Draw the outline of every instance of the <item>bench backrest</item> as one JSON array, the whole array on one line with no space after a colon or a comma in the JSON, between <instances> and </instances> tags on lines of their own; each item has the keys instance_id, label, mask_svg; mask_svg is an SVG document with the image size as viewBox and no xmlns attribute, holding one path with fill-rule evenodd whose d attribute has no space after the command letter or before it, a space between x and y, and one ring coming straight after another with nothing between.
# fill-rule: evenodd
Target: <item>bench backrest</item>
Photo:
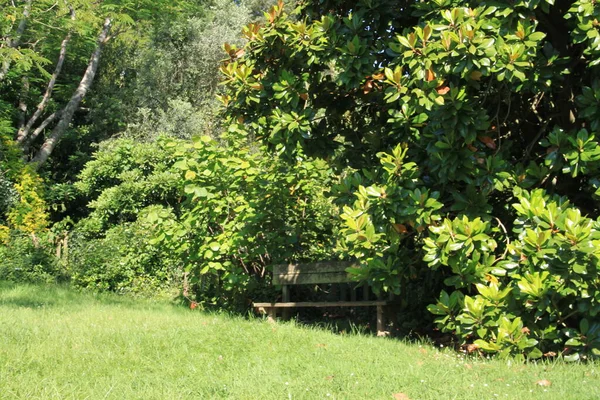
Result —
<instances>
[{"instance_id":1,"label":"bench backrest","mask_svg":"<svg viewBox=\"0 0 600 400\"><path fill-rule=\"evenodd\" d=\"M332 283L342 283L351 282L352 280L346 271L347 268L359 266L356 262L342 261L336 261L332 262L322 262L299 264L282 264L273 266L273 284L278 285L292 285L309 284Z\"/></svg>"}]
</instances>

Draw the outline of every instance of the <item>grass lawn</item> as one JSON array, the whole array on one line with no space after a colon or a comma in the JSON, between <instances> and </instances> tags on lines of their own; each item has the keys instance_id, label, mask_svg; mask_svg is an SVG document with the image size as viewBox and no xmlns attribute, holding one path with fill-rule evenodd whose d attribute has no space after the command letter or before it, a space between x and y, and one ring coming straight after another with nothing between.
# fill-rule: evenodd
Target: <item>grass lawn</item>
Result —
<instances>
[{"instance_id":1,"label":"grass lawn","mask_svg":"<svg viewBox=\"0 0 600 400\"><path fill-rule=\"evenodd\" d=\"M0 284L0 399L203 399L220 398L243 399L563 399L600 399L600 364L580 364L550 363L526 364L496 360L466 359L451 351L441 351L426 344L407 344L397 340L357 335L336 335L322 330L297 326L293 323L270 324L260 319L251 320L223 315L210 315L161 302L128 299L109 295L80 294L66 288ZM538 381L547 381L548 386L539 386Z\"/></svg>"}]
</instances>

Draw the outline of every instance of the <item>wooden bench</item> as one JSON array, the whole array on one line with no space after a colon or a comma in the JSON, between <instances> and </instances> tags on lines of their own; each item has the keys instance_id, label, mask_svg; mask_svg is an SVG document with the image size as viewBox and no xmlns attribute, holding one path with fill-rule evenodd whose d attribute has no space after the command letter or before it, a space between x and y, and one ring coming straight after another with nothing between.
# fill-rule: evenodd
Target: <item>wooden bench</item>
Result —
<instances>
[{"instance_id":1,"label":"wooden bench","mask_svg":"<svg viewBox=\"0 0 600 400\"><path fill-rule=\"evenodd\" d=\"M345 286L342 286L340 301L334 301L314 302L310 301L300 302L290 301L290 285L329 284L342 284L353 282L346 271L348 267L356 266L351 262L319 262L303 264L289 264L273 265L273 284L282 286L282 302L264 303L253 303L253 307L260 313L268 315L269 320L274 321L278 310L282 310L284 319L289 318L291 309L301 307L361 307L370 306L377 307L377 336L385 336L385 320L386 308L392 302L385 300L369 300L369 286L363 286L362 300L356 301L356 290L351 290L351 300L347 301L346 296Z\"/></svg>"}]
</instances>

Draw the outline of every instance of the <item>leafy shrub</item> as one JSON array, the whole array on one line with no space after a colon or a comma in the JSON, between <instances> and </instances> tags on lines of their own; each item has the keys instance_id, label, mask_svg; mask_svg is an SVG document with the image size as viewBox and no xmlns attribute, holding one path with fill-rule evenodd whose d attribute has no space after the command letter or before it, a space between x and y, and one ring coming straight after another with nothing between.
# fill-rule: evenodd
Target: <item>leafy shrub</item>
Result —
<instances>
[{"instance_id":1,"label":"leafy shrub","mask_svg":"<svg viewBox=\"0 0 600 400\"><path fill-rule=\"evenodd\" d=\"M52 242L47 235L37 236L20 234L13 231L8 237L4 245L0 245L0 280L5 280L17 282L28 282L47 283L59 281L67 279L66 272L59 264L53 253L54 247Z\"/></svg>"},{"instance_id":2,"label":"leafy shrub","mask_svg":"<svg viewBox=\"0 0 600 400\"><path fill-rule=\"evenodd\" d=\"M79 224L81 230L85 225L90 232L102 235L103 231L123 222L134 222L143 208L153 204L177 204L179 193L178 173L172 168L175 158L173 148L166 146L165 140L160 138L156 141L140 143L129 139L120 139L104 142L83 169L74 185L87 204L87 209L92 211Z\"/></svg>"},{"instance_id":3,"label":"leafy shrub","mask_svg":"<svg viewBox=\"0 0 600 400\"><path fill-rule=\"evenodd\" d=\"M18 193L14 187L14 183L7 179L4 174L0 170L0 213L5 214L11 206L15 204L18 200Z\"/></svg>"},{"instance_id":4,"label":"leafy shrub","mask_svg":"<svg viewBox=\"0 0 600 400\"><path fill-rule=\"evenodd\" d=\"M123 223L108 229L103 237L88 237L85 232L76 230L70 234L69 243L68 264L72 282L75 286L101 291L106 290L122 293L150 296L155 296L161 294L172 294L173 288L180 284L182 277L181 270L173 258L167 253L149 243L154 234L151 225L136 221L132 223Z\"/></svg>"},{"instance_id":5,"label":"leafy shrub","mask_svg":"<svg viewBox=\"0 0 600 400\"><path fill-rule=\"evenodd\" d=\"M470 293L465 295L458 290L449 294L443 292L437 304L429 306L430 311L439 316L436 321L442 330L454 332L466 341L477 338L474 343L486 352L499 352L504 355L525 353L528 357L541 357L543 352L558 351L565 345L565 353L569 360L600 356L600 324L597 317L600 312L600 284L597 267L600 260L600 226L597 222L585 217L563 197L551 196L538 189L531 192L519 191L519 203L513 205L517 215L513 228L515 236L507 238L508 245L504 254L497 254L490 223L466 218L445 221L440 226L431 228L431 236L424 241L426 254L425 259L434 270L443 267L452 269L444 284L457 289L467 288Z\"/></svg>"},{"instance_id":6,"label":"leafy shrub","mask_svg":"<svg viewBox=\"0 0 600 400\"><path fill-rule=\"evenodd\" d=\"M104 142L86 165L75 184L80 196L88 202L89 215L76 222L69 239L68 265L73 284L80 287L148 295L159 292L168 292L176 285L181 283L181 269L169 252L150 243L150 239L155 236L154 227L146 222L145 215L149 212L163 211L171 215L170 207L178 208L181 184L178 171L172 167L175 161L174 148L167 146L165 139L160 138L156 141L139 143L129 139L118 139Z\"/></svg>"},{"instance_id":7,"label":"leafy shrub","mask_svg":"<svg viewBox=\"0 0 600 400\"><path fill-rule=\"evenodd\" d=\"M333 257L335 223L337 211L328 196L331 172L324 161L299 159L292 165L268 158L258 149L249 146L234 130L223 137L224 142L220 143L207 136L195 139L191 144L171 143L179 158L174 167L180 171L180 180L186 199L177 218L166 210L148 213L148 221L162 228L155 242L167 251L177 255L190 276L190 281L197 289L197 300L217 302L222 306L247 306L247 299L253 290L261 290L262 277L268 274L270 265L277 262L315 260Z\"/></svg>"}]
</instances>

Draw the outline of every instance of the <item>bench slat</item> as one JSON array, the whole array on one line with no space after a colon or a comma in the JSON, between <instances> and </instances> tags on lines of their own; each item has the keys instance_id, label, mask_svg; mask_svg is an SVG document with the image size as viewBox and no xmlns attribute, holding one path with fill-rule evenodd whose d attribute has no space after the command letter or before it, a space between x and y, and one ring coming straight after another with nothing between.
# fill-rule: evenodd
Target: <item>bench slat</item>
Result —
<instances>
[{"instance_id":1,"label":"bench slat","mask_svg":"<svg viewBox=\"0 0 600 400\"><path fill-rule=\"evenodd\" d=\"M275 274L298 273L313 273L336 272L344 272L349 267L358 266L358 262L348 261L333 261L329 262L318 262L312 263L292 264L294 263L286 264L281 264L273 265L273 270Z\"/></svg>"},{"instance_id":2,"label":"bench slat","mask_svg":"<svg viewBox=\"0 0 600 400\"><path fill-rule=\"evenodd\" d=\"M327 302L292 302L257 303L253 303L253 307L257 308L261 307L266 308L283 308L306 307L346 307L369 306L384 306L389 304L389 301L379 300L372 301L349 301Z\"/></svg>"},{"instance_id":3,"label":"bench slat","mask_svg":"<svg viewBox=\"0 0 600 400\"><path fill-rule=\"evenodd\" d=\"M278 285L296 285L309 284L332 283L344 283L352 281L346 272L329 272L331 273L308 274L302 273L273 275L273 284Z\"/></svg>"}]
</instances>

